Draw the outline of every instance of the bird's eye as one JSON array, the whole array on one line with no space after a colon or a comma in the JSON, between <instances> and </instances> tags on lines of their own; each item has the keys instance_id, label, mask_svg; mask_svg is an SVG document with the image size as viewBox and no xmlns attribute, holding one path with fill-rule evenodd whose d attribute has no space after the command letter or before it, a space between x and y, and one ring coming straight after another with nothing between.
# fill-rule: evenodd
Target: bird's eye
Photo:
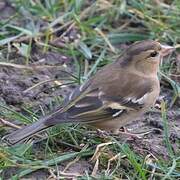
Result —
<instances>
[{"instance_id":1,"label":"bird's eye","mask_svg":"<svg viewBox=\"0 0 180 180\"><path fill-rule=\"evenodd\" d=\"M155 57L159 54L157 53L159 52L155 51L151 53L150 56L151 57Z\"/></svg>"}]
</instances>

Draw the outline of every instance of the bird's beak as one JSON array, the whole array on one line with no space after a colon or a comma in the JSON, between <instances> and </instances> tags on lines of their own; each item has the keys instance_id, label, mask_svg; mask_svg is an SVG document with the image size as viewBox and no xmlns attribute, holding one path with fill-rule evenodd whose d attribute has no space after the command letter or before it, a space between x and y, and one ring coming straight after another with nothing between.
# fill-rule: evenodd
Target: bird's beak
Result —
<instances>
[{"instance_id":1,"label":"bird's beak","mask_svg":"<svg viewBox=\"0 0 180 180\"><path fill-rule=\"evenodd\" d=\"M176 48L171 46L165 45L161 45L161 49L160 53L162 57L166 56L174 51Z\"/></svg>"}]
</instances>

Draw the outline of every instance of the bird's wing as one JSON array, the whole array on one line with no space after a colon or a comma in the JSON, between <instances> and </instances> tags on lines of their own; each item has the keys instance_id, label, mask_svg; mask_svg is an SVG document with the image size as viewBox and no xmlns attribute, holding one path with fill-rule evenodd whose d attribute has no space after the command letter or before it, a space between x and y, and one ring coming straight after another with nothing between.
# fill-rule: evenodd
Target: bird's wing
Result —
<instances>
[{"instance_id":1,"label":"bird's wing","mask_svg":"<svg viewBox=\"0 0 180 180\"><path fill-rule=\"evenodd\" d=\"M133 76L133 79L131 74L127 75L120 74L119 75L117 76L112 77L112 75L106 79L101 78L100 82L96 79L91 79L83 85L76 88L69 96L65 101L62 109L53 113L49 117L46 122L47 125L50 125L62 122L79 122L90 123L99 121L103 120L103 121L111 119L117 117L121 116L124 112L136 110L144 107L144 101L147 96L152 90L152 84L148 80L138 76ZM120 75L121 77L119 80L119 76ZM121 82L118 81L121 80Z\"/></svg>"}]
</instances>

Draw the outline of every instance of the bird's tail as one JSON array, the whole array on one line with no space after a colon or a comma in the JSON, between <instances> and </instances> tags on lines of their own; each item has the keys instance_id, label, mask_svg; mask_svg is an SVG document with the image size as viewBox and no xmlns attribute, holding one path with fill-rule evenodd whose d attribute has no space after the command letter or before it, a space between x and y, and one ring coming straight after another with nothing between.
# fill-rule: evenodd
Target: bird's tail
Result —
<instances>
[{"instance_id":1,"label":"bird's tail","mask_svg":"<svg viewBox=\"0 0 180 180\"><path fill-rule=\"evenodd\" d=\"M57 124L63 123L67 123L69 121L67 120L66 119L66 113L62 113L61 115L60 110L62 109L58 108L60 109L56 110L51 114L47 116L43 117L36 122L32 124L26 126L13 132L10 134L4 137L3 140L4 140L8 143L12 145L13 145L22 141L25 139L30 137L37 133L46 129Z\"/></svg>"},{"instance_id":2,"label":"bird's tail","mask_svg":"<svg viewBox=\"0 0 180 180\"><path fill-rule=\"evenodd\" d=\"M15 131L8 135L3 138L5 141L12 145L22 141L23 140L39 132L48 128L49 126L46 125L45 122L47 119L44 118L32 124L26 126L22 128Z\"/></svg>"}]
</instances>

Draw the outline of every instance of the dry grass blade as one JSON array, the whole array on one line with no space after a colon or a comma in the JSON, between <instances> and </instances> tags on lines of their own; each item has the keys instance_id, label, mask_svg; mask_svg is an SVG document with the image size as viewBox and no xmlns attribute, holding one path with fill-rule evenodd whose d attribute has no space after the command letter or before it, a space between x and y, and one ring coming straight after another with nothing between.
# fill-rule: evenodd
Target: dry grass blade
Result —
<instances>
[{"instance_id":1,"label":"dry grass blade","mask_svg":"<svg viewBox=\"0 0 180 180\"><path fill-rule=\"evenodd\" d=\"M20 129L21 127L17 125L15 125L15 124L1 118L0 119L0 127L3 126L12 127L10 128Z\"/></svg>"},{"instance_id":2,"label":"dry grass blade","mask_svg":"<svg viewBox=\"0 0 180 180\"><path fill-rule=\"evenodd\" d=\"M58 66L41 65L23 65L10 63L2 62L0 62L0 66L5 66L19 69L34 70L38 70L46 68L54 68ZM59 67L61 67L60 65Z\"/></svg>"},{"instance_id":3,"label":"dry grass blade","mask_svg":"<svg viewBox=\"0 0 180 180\"><path fill-rule=\"evenodd\" d=\"M106 36L99 28L95 28L95 32L96 30L98 34L102 37L109 47L112 52L115 53L116 53L115 49Z\"/></svg>"}]
</instances>

